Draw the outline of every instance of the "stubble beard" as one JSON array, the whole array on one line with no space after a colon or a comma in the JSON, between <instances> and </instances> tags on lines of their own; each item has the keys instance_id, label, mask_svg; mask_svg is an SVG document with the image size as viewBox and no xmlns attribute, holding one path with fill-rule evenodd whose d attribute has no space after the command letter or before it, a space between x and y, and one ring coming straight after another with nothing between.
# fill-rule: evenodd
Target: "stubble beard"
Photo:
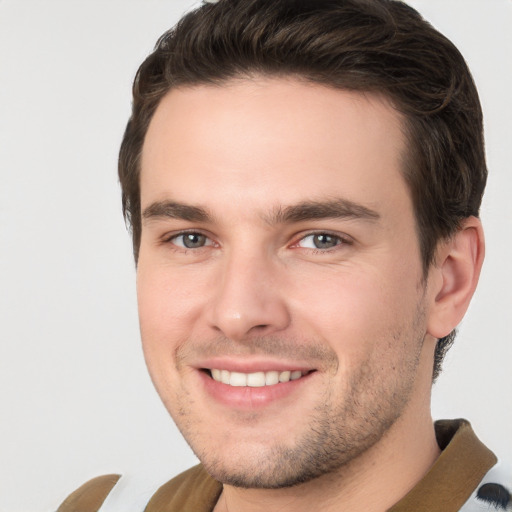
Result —
<instances>
[{"instance_id":1,"label":"stubble beard","mask_svg":"<svg viewBox=\"0 0 512 512\"><path fill-rule=\"evenodd\" d=\"M389 338L389 349L395 344L393 353L402 355L390 365L377 371L381 362L378 355L368 358L351 377L351 381L341 401L336 401L335 390L329 388L308 417L309 421L297 439L281 440L262 446L260 454L227 453L222 446L207 446L189 409L193 404L183 388L177 400L179 407L172 416L190 446L211 476L222 483L241 488L266 489L276 489L295 486L343 469L380 441L401 416L409 401L414 387L424 337L417 330L418 316L406 332L397 332ZM414 336L415 352L411 350L411 336ZM396 345L401 345L398 351Z\"/></svg>"}]
</instances>

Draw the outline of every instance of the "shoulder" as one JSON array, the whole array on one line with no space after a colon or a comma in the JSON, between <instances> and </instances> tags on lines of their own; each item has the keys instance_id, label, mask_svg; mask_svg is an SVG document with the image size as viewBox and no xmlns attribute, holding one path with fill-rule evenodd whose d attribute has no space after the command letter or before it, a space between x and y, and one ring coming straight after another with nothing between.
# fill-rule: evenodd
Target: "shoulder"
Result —
<instances>
[{"instance_id":1,"label":"shoulder","mask_svg":"<svg viewBox=\"0 0 512 512\"><path fill-rule=\"evenodd\" d=\"M462 479L464 483L471 483L472 491L471 495L459 512L480 512L484 510L512 511L512 465L507 461L497 458L476 436L468 420L458 419L456 420L442 420L435 423L436 433L440 446L444 451L440 458L444 458L444 463L449 463L450 469L444 471L443 476L450 480L456 481Z\"/></svg>"},{"instance_id":2,"label":"shoulder","mask_svg":"<svg viewBox=\"0 0 512 512\"><path fill-rule=\"evenodd\" d=\"M115 474L109 474L97 477L90 480L85 483L68 496L58 509L57 512L97 512L112 489L118 481L121 475Z\"/></svg>"},{"instance_id":3,"label":"shoulder","mask_svg":"<svg viewBox=\"0 0 512 512\"><path fill-rule=\"evenodd\" d=\"M213 508L219 497L222 490L222 485L209 476L202 466L198 465L178 475L162 485L155 486L149 475L104 475L93 479L87 482L75 491L62 503L57 512L97 512L105 510L123 510L127 507L147 512L181 512L185 510L192 510L196 512L210 512ZM148 492L152 487L156 492Z\"/></svg>"},{"instance_id":4,"label":"shoulder","mask_svg":"<svg viewBox=\"0 0 512 512\"><path fill-rule=\"evenodd\" d=\"M165 484L161 486L148 503L147 512L177 512L185 510L193 510L199 512L211 512L221 493L222 489L222 485L211 477L205 470L202 465L198 465L182 473Z\"/></svg>"},{"instance_id":5,"label":"shoulder","mask_svg":"<svg viewBox=\"0 0 512 512\"><path fill-rule=\"evenodd\" d=\"M512 510L512 464L498 460L498 463L488 471L475 490L466 504L461 510L461 512L469 512L485 510L507 511Z\"/></svg>"}]
</instances>

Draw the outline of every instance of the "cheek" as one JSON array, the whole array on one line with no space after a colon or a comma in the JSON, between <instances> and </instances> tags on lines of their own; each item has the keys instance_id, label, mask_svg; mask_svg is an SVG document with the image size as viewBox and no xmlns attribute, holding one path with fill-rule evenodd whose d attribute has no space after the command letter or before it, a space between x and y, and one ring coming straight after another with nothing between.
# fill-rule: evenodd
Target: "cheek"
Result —
<instances>
[{"instance_id":1,"label":"cheek","mask_svg":"<svg viewBox=\"0 0 512 512\"><path fill-rule=\"evenodd\" d=\"M154 384L160 395L167 405L175 399L175 390L178 385L175 360L176 349L187 339L189 333L186 327L187 322L181 321L187 308L183 288L183 284L178 282L167 272L157 271L158 267L150 264L141 259L137 271L137 294L139 318L142 345L146 364Z\"/></svg>"},{"instance_id":2,"label":"cheek","mask_svg":"<svg viewBox=\"0 0 512 512\"><path fill-rule=\"evenodd\" d=\"M305 279L290 293L295 297L291 303L295 311L294 318L299 322L301 331L313 329L308 335L321 337L343 356L351 357L358 356L364 357L364 353L372 350L380 338L396 336L415 315L418 302L418 290L414 284L405 287L403 283L414 283L417 271L411 266L391 263L387 266L343 269L334 269L330 272L315 276L315 279Z\"/></svg>"},{"instance_id":3,"label":"cheek","mask_svg":"<svg viewBox=\"0 0 512 512\"><path fill-rule=\"evenodd\" d=\"M143 343L161 341L167 343L173 342L186 334L180 332L186 329L188 335L201 306L201 301L203 296L201 281L197 273L175 269L142 260L139 264L137 275L137 293L140 325L143 336Z\"/></svg>"},{"instance_id":4,"label":"cheek","mask_svg":"<svg viewBox=\"0 0 512 512\"><path fill-rule=\"evenodd\" d=\"M169 369L174 367L174 356L176 348L183 342L187 333L183 331L183 323L179 321L183 314L180 310L185 307L181 298L176 292L180 287L170 278L159 273L147 271L145 267L139 265L137 276L137 292L139 319L142 345L147 366L158 389L159 374L169 374Z\"/></svg>"}]
</instances>

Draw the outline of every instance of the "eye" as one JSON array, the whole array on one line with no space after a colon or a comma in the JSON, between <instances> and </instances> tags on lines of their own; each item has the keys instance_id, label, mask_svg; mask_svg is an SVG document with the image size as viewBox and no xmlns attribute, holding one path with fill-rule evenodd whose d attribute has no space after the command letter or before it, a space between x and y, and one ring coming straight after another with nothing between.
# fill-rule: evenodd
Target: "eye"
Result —
<instances>
[{"instance_id":1,"label":"eye","mask_svg":"<svg viewBox=\"0 0 512 512\"><path fill-rule=\"evenodd\" d=\"M196 232L188 232L173 236L170 240L173 244L179 247L187 249L196 249L204 247L213 245L212 241L206 236L200 233Z\"/></svg>"},{"instance_id":2,"label":"eye","mask_svg":"<svg viewBox=\"0 0 512 512\"><path fill-rule=\"evenodd\" d=\"M346 242L346 241L339 236L334 235L327 233L316 233L305 236L297 243L298 247L320 250L327 250Z\"/></svg>"}]
</instances>

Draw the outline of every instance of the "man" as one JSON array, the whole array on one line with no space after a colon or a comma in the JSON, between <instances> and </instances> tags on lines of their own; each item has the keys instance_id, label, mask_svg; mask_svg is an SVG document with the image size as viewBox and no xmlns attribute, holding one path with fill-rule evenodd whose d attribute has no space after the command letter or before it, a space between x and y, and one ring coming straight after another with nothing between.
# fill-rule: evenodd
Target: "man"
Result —
<instances>
[{"instance_id":1,"label":"man","mask_svg":"<svg viewBox=\"0 0 512 512\"><path fill-rule=\"evenodd\" d=\"M155 50L141 66L135 80L133 110L121 148L119 168L125 214L132 226L142 340L148 369L165 405L202 464L166 483L149 496L132 492L116 474L97 478L71 495L59 510L235 511L342 510L358 511L475 510L485 503L505 510L511 500L506 481L491 469L497 461L463 420L432 423L430 411L430 389L476 287L484 255L484 239L478 212L486 180L481 111L474 83L458 50L405 3L384 0L222 0L204 4L160 39Z\"/></svg>"}]
</instances>

